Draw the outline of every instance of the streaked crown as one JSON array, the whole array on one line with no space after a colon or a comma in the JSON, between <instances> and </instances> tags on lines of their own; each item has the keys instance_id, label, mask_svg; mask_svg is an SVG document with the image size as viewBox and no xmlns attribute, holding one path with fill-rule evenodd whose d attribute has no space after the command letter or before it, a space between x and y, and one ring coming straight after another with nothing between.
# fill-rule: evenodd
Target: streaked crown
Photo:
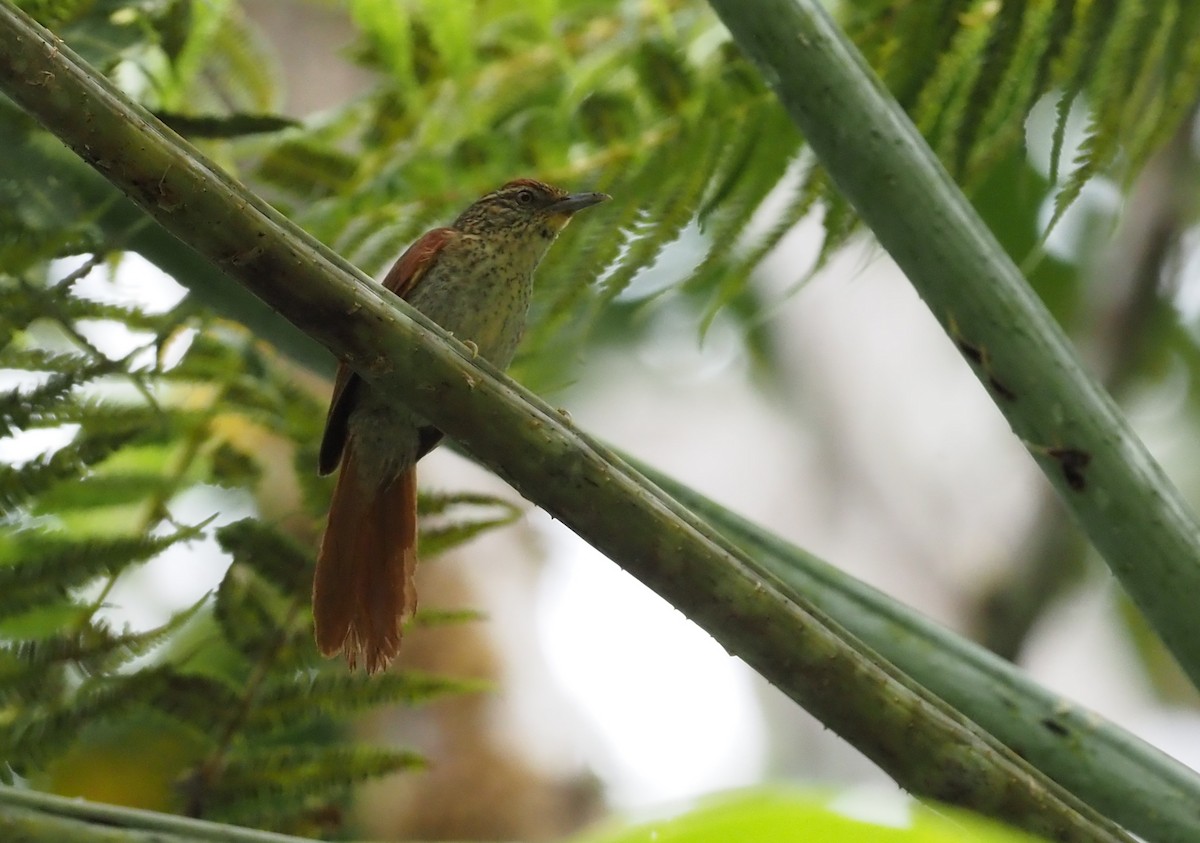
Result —
<instances>
[{"instance_id":1,"label":"streaked crown","mask_svg":"<svg viewBox=\"0 0 1200 843\"><path fill-rule=\"evenodd\" d=\"M497 234L519 237L525 234L540 236L552 241L566 225L575 211L587 205L573 203L571 194L564 190L534 179L521 178L511 181L494 191L483 196L464 211L452 226L464 232L482 235Z\"/></svg>"}]
</instances>

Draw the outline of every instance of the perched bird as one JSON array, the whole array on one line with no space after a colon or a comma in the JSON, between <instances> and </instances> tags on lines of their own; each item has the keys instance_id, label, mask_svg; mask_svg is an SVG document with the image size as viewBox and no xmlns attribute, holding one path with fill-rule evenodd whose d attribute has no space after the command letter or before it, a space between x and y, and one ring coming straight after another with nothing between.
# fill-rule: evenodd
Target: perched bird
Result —
<instances>
[{"instance_id":1,"label":"perched bird","mask_svg":"<svg viewBox=\"0 0 1200 843\"><path fill-rule=\"evenodd\" d=\"M436 445L443 434L415 413L393 405L343 363L339 366L319 456L319 470L322 476L340 468L319 553L313 587L313 613L317 646L326 657L344 652L351 669L361 662L370 674L386 668L399 651L402 622L413 614L417 603L413 580L417 558L417 511L416 462ZM602 193L569 193L535 180L519 178L473 202L449 227L433 229L414 242L395 263L382 284L500 369L509 366L522 334L531 295L533 273L553 242L575 213L610 198Z\"/></svg>"}]
</instances>

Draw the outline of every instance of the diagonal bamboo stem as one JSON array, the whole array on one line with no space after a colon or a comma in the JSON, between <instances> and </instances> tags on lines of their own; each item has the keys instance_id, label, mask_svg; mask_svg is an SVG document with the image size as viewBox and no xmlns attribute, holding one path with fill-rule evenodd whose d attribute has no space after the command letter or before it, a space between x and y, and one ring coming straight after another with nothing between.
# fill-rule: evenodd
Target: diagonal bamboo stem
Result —
<instances>
[{"instance_id":1,"label":"diagonal bamboo stem","mask_svg":"<svg viewBox=\"0 0 1200 843\"><path fill-rule=\"evenodd\" d=\"M1115 574L1192 679L1200 683L1200 632L1194 603L1200 591L1200 523L1099 384L1083 370L1066 337L909 120L817 0L709 0L742 49L755 62L835 182L906 275L948 333Z\"/></svg>"},{"instance_id":2,"label":"diagonal bamboo stem","mask_svg":"<svg viewBox=\"0 0 1200 843\"><path fill-rule=\"evenodd\" d=\"M32 843L203 843L304 843L308 838L242 828L126 807L110 805L23 790L8 786L0 786L0 840Z\"/></svg>"},{"instance_id":3,"label":"diagonal bamboo stem","mask_svg":"<svg viewBox=\"0 0 1200 843\"><path fill-rule=\"evenodd\" d=\"M945 629L898 602L801 549L786 542L670 478L636 461L635 467L741 548L764 574L776 576L795 594L819 595L820 605L834 620L910 676L958 709L1105 815L1117 820L1131 831L1156 843L1189 843L1200 838L1200 775L1096 714L1076 706L1033 682L1023 671L972 642Z\"/></svg>"}]
</instances>

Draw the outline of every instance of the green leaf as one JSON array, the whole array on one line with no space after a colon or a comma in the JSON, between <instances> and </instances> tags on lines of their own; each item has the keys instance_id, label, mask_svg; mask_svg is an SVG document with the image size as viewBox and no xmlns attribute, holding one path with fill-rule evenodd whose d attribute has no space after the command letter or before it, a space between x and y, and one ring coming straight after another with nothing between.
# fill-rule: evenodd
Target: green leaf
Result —
<instances>
[{"instance_id":1,"label":"green leaf","mask_svg":"<svg viewBox=\"0 0 1200 843\"><path fill-rule=\"evenodd\" d=\"M572 838L575 843L641 843L650 839L659 843L723 843L734 840L757 840L775 843L805 843L812 840L834 843L944 843L967 841L974 843L1035 843L1038 838L970 813L940 805L926 805L887 793L849 792L820 793L778 788L747 791L707 799L701 807L671 818L651 821L627 828L601 830ZM878 821L869 819L873 813L887 818Z\"/></svg>"},{"instance_id":2,"label":"green leaf","mask_svg":"<svg viewBox=\"0 0 1200 843\"><path fill-rule=\"evenodd\" d=\"M129 505L135 505L149 498L161 498L167 496L174 486L170 479L160 472L138 471L106 471L79 477L71 470L64 470L58 479L70 479L72 482L57 482L37 494L36 511L46 513ZM80 468L82 463L67 468ZM1 479L5 470L0 467ZM5 482L0 480L0 488Z\"/></svg>"},{"instance_id":3,"label":"green leaf","mask_svg":"<svg viewBox=\"0 0 1200 843\"><path fill-rule=\"evenodd\" d=\"M217 730L231 711L236 710L238 700L228 687L212 679L182 675L169 668L148 668L129 675L97 679L85 684L69 704L50 707L39 706L20 711L8 730L0 732L0 750L13 766L22 770L41 769L50 758L68 749L82 729L93 723L119 717L135 717L147 707L189 728L192 734L213 743L218 737Z\"/></svg>"},{"instance_id":4,"label":"green leaf","mask_svg":"<svg viewBox=\"0 0 1200 843\"><path fill-rule=\"evenodd\" d=\"M411 671L383 673L377 676L339 672L317 673L299 677L273 678L261 689L248 721L248 728L275 731L285 730L317 714L341 717L381 705L419 705L446 696L481 692L492 688L485 682L426 675Z\"/></svg>"},{"instance_id":5,"label":"green leaf","mask_svg":"<svg viewBox=\"0 0 1200 843\"><path fill-rule=\"evenodd\" d=\"M34 421L44 422L57 421L55 412L65 401L76 386L100 375L115 371L120 367L116 362L105 359L89 363L78 371L56 373L40 385L32 389L14 389L0 396L0 436L11 435L14 431L28 427Z\"/></svg>"},{"instance_id":6,"label":"green leaf","mask_svg":"<svg viewBox=\"0 0 1200 843\"><path fill-rule=\"evenodd\" d=\"M134 563L146 560L179 542L196 538L201 532L194 528L186 528L164 536L136 536L101 539L71 539L64 536L28 531L8 536L6 541L0 542L0 618L27 611L37 604L55 599L69 589L82 586L101 574L113 575Z\"/></svg>"},{"instance_id":7,"label":"green leaf","mask_svg":"<svg viewBox=\"0 0 1200 843\"><path fill-rule=\"evenodd\" d=\"M225 115L191 115L162 111L158 111L154 114L174 131L185 137L196 139L233 138L251 135L279 132L286 129L297 128L302 124L292 118L269 114L236 113Z\"/></svg>"},{"instance_id":8,"label":"green leaf","mask_svg":"<svg viewBox=\"0 0 1200 843\"><path fill-rule=\"evenodd\" d=\"M235 564L243 565L262 577L283 595L293 597L307 593L310 586L314 560L312 553L269 524L248 517L217 530L217 537L222 549L233 556Z\"/></svg>"},{"instance_id":9,"label":"green leaf","mask_svg":"<svg viewBox=\"0 0 1200 843\"><path fill-rule=\"evenodd\" d=\"M276 145L263 160L258 175L269 183L288 189L291 193L311 199L337 195L346 190L350 181L358 171L359 166L353 157L330 146L314 141L295 139Z\"/></svg>"},{"instance_id":10,"label":"green leaf","mask_svg":"<svg viewBox=\"0 0 1200 843\"><path fill-rule=\"evenodd\" d=\"M287 603L245 564L235 562L227 571L218 589L214 609L214 615L222 630L227 641L253 664L274 656L278 656L288 634L285 624Z\"/></svg>"},{"instance_id":11,"label":"green leaf","mask_svg":"<svg viewBox=\"0 0 1200 843\"><path fill-rule=\"evenodd\" d=\"M261 823L265 817L285 815L319 807L329 799L343 800L353 785L399 771L418 769L424 765L424 759L412 752L357 746L336 746L332 747L277 747L235 752L227 759L220 778L208 801L208 816L225 821L250 824Z\"/></svg>"},{"instance_id":12,"label":"green leaf","mask_svg":"<svg viewBox=\"0 0 1200 843\"><path fill-rule=\"evenodd\" d=\"M420 553L423 557L431 558L471 539L488 530L511 524L521 517L521 510L512 504L493 496L468 493L458 493L447 495L421 494L419 501L419 509L422 516L420 539ZM449 519L448 523L443 523L446 512L463 505L499 508L502 514L491 518ZM437 523L429 523L428 517L440 516Z\"/></svg>"},{"instance_id":13,"label":"green leaf","mask_svg":"<svg viewBox=\"0 0 1200 843\"><path fill-rule=\"evenodd\" d=\"M163 625L140 632L114 632L104 623L92 621L80 628L68 627L48 637L18 642L0 665L0 698L35 696L40 699L53 699L53 693L47 686L58 687L49 671L69 665L90 676L112 672L160 645L193 617L207 600L206 596L189 608L176 613ZM78 618L84 607L74 607L74 614Z\"/></svg>"}]
</instances>

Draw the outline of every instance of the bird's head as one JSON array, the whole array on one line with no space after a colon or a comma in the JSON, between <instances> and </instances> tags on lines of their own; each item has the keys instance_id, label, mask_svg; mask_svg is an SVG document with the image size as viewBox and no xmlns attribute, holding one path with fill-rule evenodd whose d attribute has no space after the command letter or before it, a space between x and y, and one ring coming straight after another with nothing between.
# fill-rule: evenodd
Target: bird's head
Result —
<instances>
[{"instance_id":1,"label":"bird's head","mask_svg":"<svg viewBox=\"0 0 1200 843\"><path fill-rule=\"evenodd\" d=\"M482 197L465 210L454 223L454 227L466 233L484 236L501 235L518 238L544 238L548 245L569 222L576 212L609 199L605 193L569 193L559 188L531 179L517 179Z\"/></svg>"}]
</instances>

